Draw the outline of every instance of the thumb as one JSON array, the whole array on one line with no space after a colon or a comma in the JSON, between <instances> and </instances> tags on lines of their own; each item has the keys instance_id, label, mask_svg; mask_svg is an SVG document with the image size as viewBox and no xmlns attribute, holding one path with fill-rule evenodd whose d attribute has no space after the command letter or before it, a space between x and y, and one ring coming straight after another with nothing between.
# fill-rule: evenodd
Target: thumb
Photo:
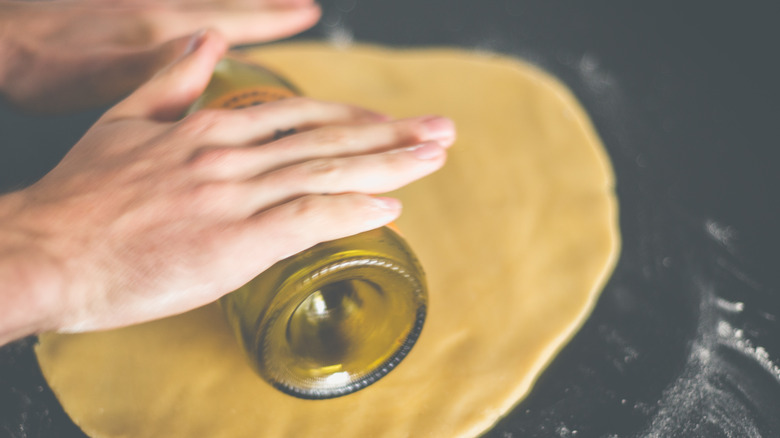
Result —
<instances>
[{"instance_id":1,"label":"thumb","mask_svg":"<svg viewBox=\"0 0 780 438\"><path fill-rule=\"evenodd\" d=\"M212 30L204 30L191 35L171 41L158 47L155 54L158 65L169 62L166 66L129 96L112 108L104 115L103 119L142 118L165 121L178 119L192 102L201 94L208 84L215 66L227 50L227 42L222 35Z\"/></svg>"}]
</instances>

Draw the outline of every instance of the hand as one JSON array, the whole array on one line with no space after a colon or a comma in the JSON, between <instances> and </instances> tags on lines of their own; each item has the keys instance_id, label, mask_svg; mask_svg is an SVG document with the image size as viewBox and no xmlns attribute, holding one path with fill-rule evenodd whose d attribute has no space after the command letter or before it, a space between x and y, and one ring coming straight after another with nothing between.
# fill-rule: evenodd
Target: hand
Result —
<instances>
[{"instance_id":1,"label":"hand","mask_svg":"<svg viewBox=\"0 0 780 438\"><path fill-rule=\"evenodd\" d=\"M111 103L126 95L186 50L190 34L205 28L214 28L226 36L231 45L272 40L292 35L312 26L320 16L319 7L310 0L198 0L92 0L0 1L0 90L12 103L27 110L41 112L61 112L83 109Z\"/></svg>"},{"instance_id":2,"label":"hand","mask_svg":"<svg viewBox=\"0 0 780 438\"><path fill-rule=\"evenodd\" d=\"M204 90L214 66L227 47L217 33L207 32L196 50L167 68L105 114L52 172L31 187L0 199L0 230L13 230L18 254L29 254L35 268L23 267L15 272L34 272L35 292L28 293L46 316L44 329L75 331L121 326L179 313L206 304L237 288L279 260L322 242L376 228L396 219L401 209L398 201L371 195L393 190L440 168L455 134L450 120L433 116L393 120L362 108L301 98L289 99L238 110L203 110L177 121L179 115ZM292 128L298 133L274 141L274 132Z\"/></svg>"}]
</instances>

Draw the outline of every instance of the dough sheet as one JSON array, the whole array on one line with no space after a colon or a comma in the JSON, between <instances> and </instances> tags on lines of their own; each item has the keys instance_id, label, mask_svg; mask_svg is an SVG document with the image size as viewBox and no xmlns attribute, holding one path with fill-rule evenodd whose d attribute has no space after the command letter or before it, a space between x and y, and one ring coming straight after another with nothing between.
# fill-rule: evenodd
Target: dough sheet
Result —
<instances>
[{"instance_id":1,"label":"dough sheet","mask_svg":"<svg viewBox=\"0 0 780 438\"><path fill-rule=\"evenodd\" d=\"M586 319L613 267L620 249L613 175L607 155L584 110L566 88L543 71L515 59L452 49L399 50L362 45L341 49L318 43L289 43L253 49L249 56L285 76L310 97L354 103L399 117L438 113L455 119L459 135L444 169L393 194L404 202L404 212L397 224L425 266L430 290L429 315L417 345L397 369L371 387L345 397L322 401L300 400L276 391L252 372L215 304L185 314L124 329L73 335L45 334L36 350L43 373L69 415L91 437L343 437L474 437L485 431L527 394L536 378Z\"/></svg>"}]
</instances>

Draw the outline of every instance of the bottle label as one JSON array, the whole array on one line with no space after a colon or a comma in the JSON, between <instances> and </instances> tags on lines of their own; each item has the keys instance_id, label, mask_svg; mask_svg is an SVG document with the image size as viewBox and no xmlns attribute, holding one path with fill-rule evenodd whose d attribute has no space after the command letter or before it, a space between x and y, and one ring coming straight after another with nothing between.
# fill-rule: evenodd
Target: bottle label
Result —
<instances>
[{"instance_id":1,"label":"bottle label","mask_svg":"<svg viewBox=\"0 0 780 438\"><path fill-rule=\"evenodd\" d=\"M221 109L238 109L297 96L297 94L287 88L276 86L257 86L243 89L228 93L206 104L204 108Z\"/></svg>"}]
</instances>

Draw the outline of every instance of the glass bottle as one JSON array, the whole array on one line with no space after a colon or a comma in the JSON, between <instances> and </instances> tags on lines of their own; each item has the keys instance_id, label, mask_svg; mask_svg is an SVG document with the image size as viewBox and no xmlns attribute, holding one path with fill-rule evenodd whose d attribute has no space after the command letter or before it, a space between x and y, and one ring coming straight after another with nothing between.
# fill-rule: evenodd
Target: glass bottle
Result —
<instances>
[{"instance_id":1,"label":"glass bottle","mask_svg":"<svg viewBox=\"0 0 780 438\"><path fill-rule=\"evenodd\" d=\"M389 226L321 244L277 263L242 287L220 299L224 312L251 364L262 377L279 390L301 398L322 399L346 395L376 382L397 366L418 339L426 316L427 292L423 270L408 244ZM189 110L194 111L200 108L240 108L298 95L298 91L284 79L264 68L230 55L220 61L206 90Z\"/></svg>"}]
</instances>

